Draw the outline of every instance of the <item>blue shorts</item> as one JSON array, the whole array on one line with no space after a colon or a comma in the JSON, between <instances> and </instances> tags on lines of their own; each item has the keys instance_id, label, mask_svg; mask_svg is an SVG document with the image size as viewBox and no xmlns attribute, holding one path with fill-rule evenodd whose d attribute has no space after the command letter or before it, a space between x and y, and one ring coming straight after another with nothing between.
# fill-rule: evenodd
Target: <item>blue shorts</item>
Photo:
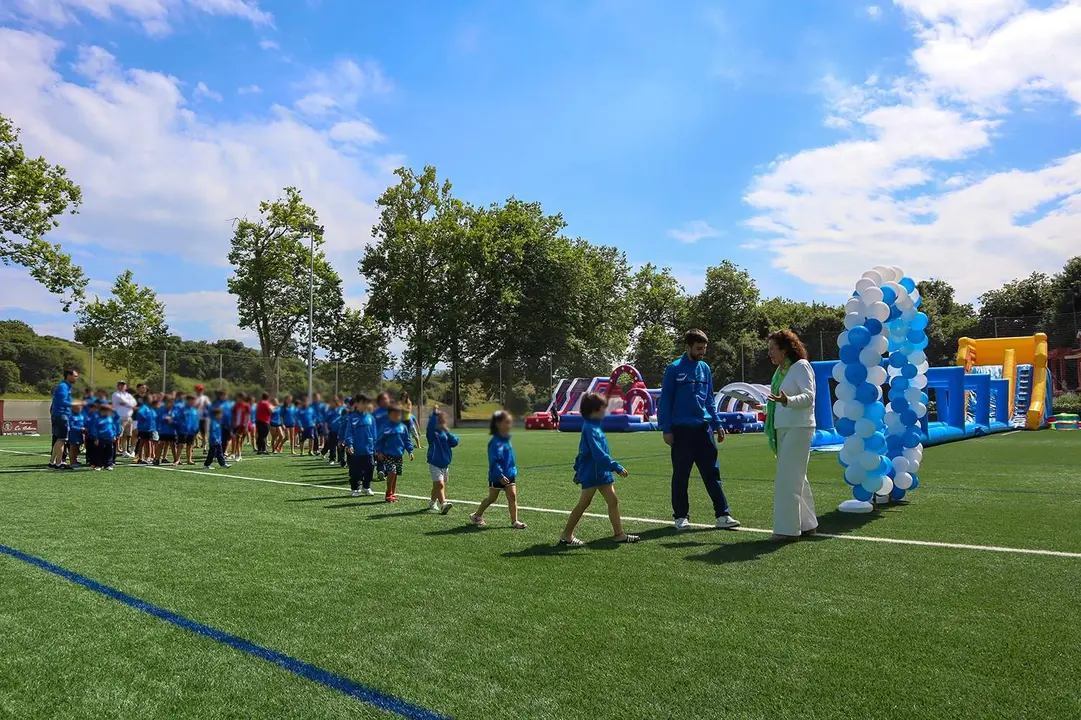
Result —
<instances>
[{"instance_id":1,"label":"blue shorts","mask_svg":"<svg viewBox=\"0 0 1081 720\"><path fill-rule=\"evenodd\" d=\"M584 480L577 478L574 481L579 484L583 490L587 489L596 488L601 486L614 484L615 478L610 474L606 474L598 478L592 478Z\"/></svg>"},{"instance_id":2,"label":"blue shorts","mask_svg":"<svg viewBox=\"0 0 1081 720\"><path fill-rule=\"evenodd\" d=\"M69 416L51 416L52 434L54 441L59 440L67 441L69 433Z\"/></svg>"},{"instance_id":3,"label":"blue shorts","mask_svg":"<svg viewBox=\"0 0 1081 720\"><path fill-rule=\"evenodd\" d=\"M500 479L490 479L489 484L490 488L494 488L502 490L506 488L511 486L516 485L516 477L510 477L508 485L503 485Z\"/></svg>"},{"instance_id":4,"label":"blue shorts","mask_svg":"<svg viewBox=\"0 0 1081 720\"><path fill-rule=\"evenodd\" d=\"M77 449L82 445L83 439L82 433L77 434L73 432L68 434L67 442L70 447Z\"/></svg>"},{"instance_id":5,"label":"blue shorts","mask_svg":"<svg viewBox=\"0 0 1081 720\"><path fill-rule=\"evenodd\" d=\"M309 441L314 439L314 428L301 428L301 441Z\"/></svg>"}]
</instances>

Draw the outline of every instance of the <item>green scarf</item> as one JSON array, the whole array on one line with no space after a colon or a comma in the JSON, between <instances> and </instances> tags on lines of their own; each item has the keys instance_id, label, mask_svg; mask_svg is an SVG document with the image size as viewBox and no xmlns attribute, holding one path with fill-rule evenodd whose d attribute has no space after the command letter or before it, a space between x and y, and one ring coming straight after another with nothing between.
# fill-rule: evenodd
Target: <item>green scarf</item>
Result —
<instances>
[{"instance_id":1,"label":"green scarf","mask_svg":"<svg viewBox=\"0 0 1081 720\"><path fill-rule=\"evenodd\" d=\"M766 413L765 432L771 450L775 455L777 451L777 444L776 431L774 426L776 405L775 401L767 401ZM786 359L784 363L776 368L771 381L771 394L775 396L779 394L782 384L792 364L791 361Z\"/></svg>"}]
</instances>

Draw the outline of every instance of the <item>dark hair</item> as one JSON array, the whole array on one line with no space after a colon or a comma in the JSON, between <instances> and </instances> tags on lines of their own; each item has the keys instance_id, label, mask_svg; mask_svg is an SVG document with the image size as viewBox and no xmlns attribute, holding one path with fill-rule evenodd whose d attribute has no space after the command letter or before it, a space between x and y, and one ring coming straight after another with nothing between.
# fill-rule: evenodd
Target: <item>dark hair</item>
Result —
<instances>
[{"instance_id":1,"label":"dark hair","mask_svg":"<svg viewBox=\"0 0 1081 720\"><path fill-rule=\"evenodd\" d=\"M399 400L405 402L410 402L410 396L408 392L403 390L399 395Z\"/></svg>"},{"instance_id":2,"label":"dark hair","mask_svg":"<svg viewBox=\"0 0 1081 720\"><path fill-rule=\"evenodd\" d=\"M67 368L64 373L64 375L65 379L77 373L79 371L75 368Z\"/></svg>"},{"instance_id":3,"label":"dark hair","mask_svg":"<svg viewBox=\"0 0 1081 720\"><path fill-rule=\"evenodd\" d=\"M607 407L607 402L604 397L596 393L588 393L582 399L580 405L580 412L583 417L590 416L599 410Z\"/></svg>"},{"instance_id":4,"label":"dark hair","mask_svg":"<svg viewBox=\"0 0 1081 720\"><path fill-rule=\"evenodd\" d=\"M265 392L263 392L261 396L262 401L263 400L269 400L269 393Z\"/></svg>"},{"instance_id":5,"label":"dark hair","mask_svg":"<svg viewBox=\"0 0 1081 720\"><path fill-rule=\"evenodd\" d=\"M705 332L699 329L690 329L685 333L684 340L685 346L690 346L701 343L708 343L708 338Z\"/></svg>"},{"instance_id":6,"label":"dark hair","mask_svg":"<svg viewBox=\"0 0 1081 720\"><path fill-rule=\"evenodd\" d=\"M189 394L185 396L185 400L189 401L193 401L195 400L195 396L191 394Z\"/></svg>"},{"instance_id":7,"label":"dark hair","mask_svg":"<svg viewBox=\"0 0 1081 720\"><path fill-rule=\"evenodd\" d=\"M498 425L505 420L511 417L510 413L504 410L498 410L493 413L490 422L490 434L495 436L498 432Z\"/></svg>"},{"instance_id":8,"label":"dark hair","mask_svg":"<svg viewBox=\"0 0 1081 720\"><path fill-rule=\"evenodd\" d=\"M808 359L808 354L804 345L796 333L789 329L783 329L771 333L768 337L768 341L774 342L777 347L784 351L786 355L791 362L795 362Z\"/></svg>"},{"instance_id":9,"label":"dark hair","mask_svg":"<svg viewBox=\"0 0 1081 720\"><path fill-rule=\"evenodd\" d=\"M213 417L217 418L222 416L222 411L220 407L217 407L212 409L211 413Z\"/></svg>"},{"instance_id":10,"label":"dark hair","mask_svg":"<svg viewBox=\"0 0 1081 720\"><path fill-rule=\"evenodd\" d=\"M363 404L371 402L371 398L365 394L362 393L354 396L354 402Z\"/></svg>"}]
</instances>

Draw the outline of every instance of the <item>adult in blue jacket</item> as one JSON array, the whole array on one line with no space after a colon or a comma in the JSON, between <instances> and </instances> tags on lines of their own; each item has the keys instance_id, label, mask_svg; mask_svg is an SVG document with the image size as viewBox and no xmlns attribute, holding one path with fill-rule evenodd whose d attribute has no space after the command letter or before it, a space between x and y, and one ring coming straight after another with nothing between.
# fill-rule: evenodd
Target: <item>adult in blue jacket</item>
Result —
<instances>
[{"instance_id":1,"label":"adult in blue jacket","mask_svg":"<svg viewBox=\"0 0 1081 720\"><path fill-rule=\"evenodd\" d=\"M60 469L62 465L65 446L68 440L72 401L72 386L79 376L78 371L70 367L65 373L64 378L53 391L50 411L53 443L50 462L47 466L51 469Z\"/></svg>"},{"instance_id":2,"label":"adult in blue jacket","mask_svg":"<svg viewBox=\"0 0 1081 720\"><path fill-rule=\"evenodd\" d=\"M724 434L716 408L711 370L704 360L709 340L702 330L692 329L685 334L685 354L666 368L659 401L658 420L665 443L671 447L672 472L671 499L676 530L682 530L690 527L688 487L692 466L697 466L713 505L717 528L729 529L738 527L740 523L731 516L720 478L717 442L723 442Z\"/></svg>"}]
</instances>

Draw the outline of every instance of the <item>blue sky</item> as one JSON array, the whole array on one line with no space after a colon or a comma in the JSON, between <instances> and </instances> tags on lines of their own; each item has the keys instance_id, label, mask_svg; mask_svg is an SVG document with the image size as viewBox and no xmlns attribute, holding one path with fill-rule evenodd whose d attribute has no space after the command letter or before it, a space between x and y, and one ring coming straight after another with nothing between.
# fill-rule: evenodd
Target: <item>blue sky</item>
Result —
<instances>
[{"instance_id":1,"label":"blue sky","mask_svg":"<svg viewBox=\"0 0 1081 720\"><path fill-rule=\"evenodd\" d=\"M1034 270L1053 271L1081 246L1080 63L1065 62L1081 44L1081 4L990 0L899 0L875 3L834 0L657 3L634 0L542 2L280 2L245 0L12 0L0 15L0 110L22 126L27 149L66 165L87 194L83 210L54 234L89 272L99 293L126 267L164 296L174 329L189 337L246 339L225 289L229 218L256 212L257 202L289 184L298 185L328 225L328 247L353 305L363 303L365 290L355 269L374 216L373 202L398 164L434 164L465 199L484 204L515 195L563 213L573 234L624 249L632 262L669 265L691 291L699 289L707 266L728 258L751 270L764 294L836 301L871 264L898 264L916 277L945 277L968 299L994 284ZM18 269L4 269L0 312L55 334L70 335L70 319Z\"/></svg>"}]
</instances>

